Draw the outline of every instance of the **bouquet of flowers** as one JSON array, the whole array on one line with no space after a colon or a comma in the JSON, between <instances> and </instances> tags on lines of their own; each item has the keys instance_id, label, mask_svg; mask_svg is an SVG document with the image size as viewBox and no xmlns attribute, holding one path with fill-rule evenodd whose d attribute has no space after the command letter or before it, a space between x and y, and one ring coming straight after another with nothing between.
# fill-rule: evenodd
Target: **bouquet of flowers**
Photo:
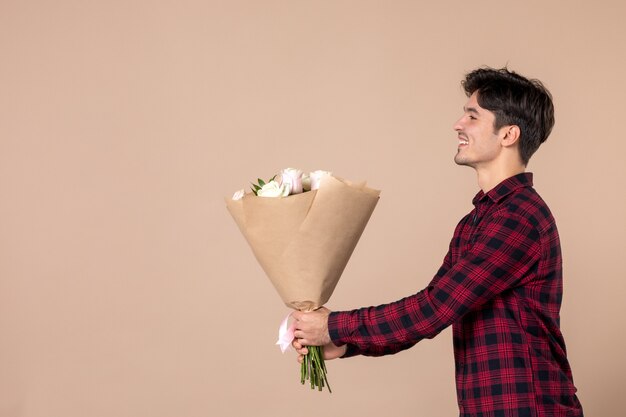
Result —
<instances>
[{"instance_id":1,"label":"bouquet of flowers","mask_svg":"<svg viewBox=\"0 0 626 417\"><path fill-rule=\"evenodd\" d=\"M259 179L257 184L252 184L251 192L237 191L231 199L226 199L227 207L250 246L256 258L287 306L302 311L312 311L324 305L329 299L378 201L380 191L368 188L365 183L354 183L336 177L326 171L316 171L306 174L297 169L287 168L267 181ZM310 347L301 367L301 384L310 379L312 389L328 387L322 347ZM284 353L293 338L293 327L288 327L286 318L281 327L279 342Z\"/></svg>"}]
</instances>

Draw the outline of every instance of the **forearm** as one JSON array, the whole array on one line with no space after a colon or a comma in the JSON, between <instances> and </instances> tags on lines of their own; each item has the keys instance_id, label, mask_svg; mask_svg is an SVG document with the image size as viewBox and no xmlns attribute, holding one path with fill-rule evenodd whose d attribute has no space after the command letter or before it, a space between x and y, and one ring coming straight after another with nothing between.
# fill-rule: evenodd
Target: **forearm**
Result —
<instances>
[{"instance_id":1,"label":"forearm","mask_svg":"<svg viewBox=\"0 0 626 417\"><path fill-rule=\"evenodd\" d=\"M331 339L335 345L349 345L345 357L361 354L368 356L379 356L393 354L411 347L424 338L432 338L451 323L435 313L435 309L426 290L392 303L350 311L334 312L329 316L328 327Z\"/></svg>"}]
</instances>

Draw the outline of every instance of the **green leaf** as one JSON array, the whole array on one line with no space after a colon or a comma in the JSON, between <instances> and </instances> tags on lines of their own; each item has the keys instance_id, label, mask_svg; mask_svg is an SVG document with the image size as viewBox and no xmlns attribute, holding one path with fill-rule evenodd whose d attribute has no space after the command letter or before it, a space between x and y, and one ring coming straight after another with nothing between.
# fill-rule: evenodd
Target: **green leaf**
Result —
<instances>
[{"instance_id":1,"label":"green leaf","mask_svg":"<svg viewBox=\"0 0 626 417\"><path fill-rule=\"evenodd\" d=\"M258 183L261 187L265 185L265 182L260 178L258 178Z\"/></svg>"}]
</instances>

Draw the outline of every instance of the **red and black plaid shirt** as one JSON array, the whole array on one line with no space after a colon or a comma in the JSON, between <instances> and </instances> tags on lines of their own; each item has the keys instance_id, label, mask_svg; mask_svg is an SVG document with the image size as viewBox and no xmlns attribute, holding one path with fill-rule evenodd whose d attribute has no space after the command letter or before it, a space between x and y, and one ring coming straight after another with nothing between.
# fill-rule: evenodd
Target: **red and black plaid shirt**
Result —
<instances>
[{"instance_id":1,"label":"red and black plaid shirt","mask_svg":"<svg viewBox=\"0 0 626 417\"><path fill-rule=\"evenodd\" d=\"M330 313L328 325L331 338L336 345L348 344L347 357L358 354L376 356L395 353L408 348L424 338L432 338L449 325L453 325L457 396L461 416L484 417L579 417L584 414L576 395L563 337L559 327L559 313L562 297L562 264L559 237L555 222L546 204L532 187L532 173L523 173L507 179L487 193L479 192L473 200L475 207L457 226L448 253L435 277L423 291L393 303L351 311Z\"/></svg>"}]
</instances>

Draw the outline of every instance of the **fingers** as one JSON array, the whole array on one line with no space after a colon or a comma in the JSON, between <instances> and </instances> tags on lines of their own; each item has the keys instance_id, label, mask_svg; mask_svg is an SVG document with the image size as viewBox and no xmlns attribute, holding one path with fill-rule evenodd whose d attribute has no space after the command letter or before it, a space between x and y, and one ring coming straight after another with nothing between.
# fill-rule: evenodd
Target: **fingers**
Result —
<instances>
[{"instance_id":1,"label":"fingers","mask_svg":"<svg viewBox=\"0 0 626 417\"><path fill-rule=\"evenodd\" d=\"M310 345L313 344L308 342L310 342L307 337L308 334L305 331L296 329L294 332L294 339L299 341L298 342L303 346Z\"/></svg>"},{"instance_id":2,"label":"fingers","mask_svg":"<svg viewBox=\"0 0 626 417\"><path fill-rule=\"evenodd\" d=\"M324 307L322 307L316 310L307 312L295 311L291 314L295 321L294 326L294 337L301 347L308 346L320 346L329 342L330 340L327 327L327 322L330 311Z\"/></svg>"},{"instance_id":3,"label":"fingers","mask_svg":"<svg viewBox=\"0 0 626 417\"><path fill-rule=\"evenodd\" d=\"M292 341L292 345L298 354L297 360L300 364L304 361L304 356L308 354L308 349L304 346L302 344L297 338Z\"/></svg>"},{"instance_id":4,"label":"fingers","mask_svg":"<svg viewBox=\"0 0 626 417\"><path fill-rule=\"evenodd\" d=\"M298 354L302 355L306 355L308 352L308 350L302 342L301 340L295 339L292 341L292 345Z\"/></svg>"},{"instance_id":5,"label":"fingers","mask_svg":"<svg viewBox=\"0 0 626 417\"><path fill-rule=\"evenodd\" d=\"M301 329L296 328L294 332L294 340L295 340L302 346L312 345L316 345L314 336L313 338L311 334L311 333Z\"/></svg>"}]
</instances>

